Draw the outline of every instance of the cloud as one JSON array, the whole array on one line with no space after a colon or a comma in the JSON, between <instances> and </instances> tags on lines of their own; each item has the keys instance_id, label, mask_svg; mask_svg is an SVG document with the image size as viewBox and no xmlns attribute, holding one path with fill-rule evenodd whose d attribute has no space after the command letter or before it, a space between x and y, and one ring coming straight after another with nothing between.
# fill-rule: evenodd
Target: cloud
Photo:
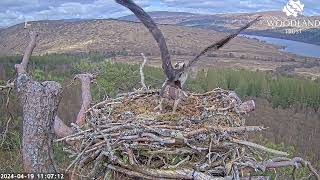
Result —
<instances>
[{"instance_id":1,"label":"cloud","mask_svg":"<svg viewBox=\"0 0 320 180\"><path fill-rule=\"evenodd\" d=\"M186 9L192 12L192 10L199 12L214 14L215 13L240 12L246 12L269 11L281 11L283 7L287 2L287 0L222 0L165 0L161 0L162 3L168 7L177 9L186 10ZM307 15L315 14L320 15L320 0L301 0L301 2L305 4L305 11Z\"/></svg>"},{"instance_id":2,"label":"cloud","mask_svg":"<svg viewBox=\"0 0 320 180\"><path fill-rule=\"evenodd\" d=\"M118 17L123 15L130 14L130 11L121 6L117 4L112 0L49 0L0 0L0 27L4 27L12 25L26 21L41 20L48 19L52 20L57 19L86 19L105 18L109 18ZM151 3L147 0L137 0L136 3L145 8L147 8Z\"/></svg>"},{"instance_id":3,"label":"cloud","mask_svg":"<svg viewBox=\"0 0 320 180\"><path fill-rule=\"evenodd\" d=\"M132 13L125 8L115 3L114 0L0 0L0 27L4 27L27 21L49 19L85 19L108 18L112 18L130 14ZM282 7L286 4L287 0L209 0L133 0L148 11L175 11L190 12L206 14L233 12L251 12L271 10L282 10ZM320 15L320 0L301 0L305 5L305 13L311 15Z\"/></svg>"}]
</instances>

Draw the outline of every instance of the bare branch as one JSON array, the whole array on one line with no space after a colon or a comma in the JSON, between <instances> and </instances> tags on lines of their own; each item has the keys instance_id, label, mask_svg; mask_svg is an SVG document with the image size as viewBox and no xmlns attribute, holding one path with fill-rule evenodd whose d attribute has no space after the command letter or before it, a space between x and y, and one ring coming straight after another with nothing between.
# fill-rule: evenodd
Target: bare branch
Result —
<instances>
[{"instance_id":1,"label":"bare branch","mask_svg":"<svg viewBox=\"0 0 320 180\"><path fill-rule=\"evenodd\" d=\"M13 115L11 113L9 108L10 98L10 94L12 90L12 87L7 85L8 87L6 95L6 101L5 105L7 117L8 117L7 120L6 124L5 129L1 135L2 136L2 140L0 144L1 147L6 139L7 134L9 129L9 125L12 119L13 119ZM1 88L0 91L2 90Z\"/></svg>"},{"instance_id":2,"label":"bare branch","mask_svg":"<svg viewBox=\"0 0 320 180\"><path fill-rule=\"evenodd\" d=\"M209 126L207 127L201 128L187 133L183 136L188 137L203 133L207 133L211 131L225 132L230 133L239 133L254 132L261 131L265 129L264 127L258 126L251 126L233 127L228 127L226 128L213 126Z\"/></svg>"},{"instance_id":3,"label":"bare branch","mask_svg":"<svg viewBox=\"0 0 320 180\"><path fill-rule=\"evenodd\" d=\"M95 77L91 74L80 74L75 77L76 78L77 78L81 81L82 99L82 103L81 108L77 116L76 123L77 125L81 127L84 123L85 121L85 112L89 109L91 101L92 101L91 92L91 80Z\"/></svg>"},{"instance_id":4,"label":"bare branch","mask_svg":"<svg viewBox=\"0 0 320 180\"><path fill-rule=\"evenodd\" d=\"M144 174L137 172L122 168L118 166L115 166L110 164L106 164L105 166L110 169L121 173L124 174L125 174L131 177L139 177L145 179L152 179L150 180L155 179L152 176L148 176Z\"/></svg>"},{"instance_id":5,"label":"bare branch","mask_svg":"<svg viewBox=\"0 0 320 180\"><path fill-rule=\"evenodd\" d=\"M213 177L204 173L196 171L192 169L187 169L167 170L160 170L150 169L146 167L141 167L135 170L146 175L156 177L156 179L160 178L179 179L185 179L204 180L230 180L233 178L229 177Z\"/></svg>"},{"instance_id":6,"label":"bare branch","mask_svg":"<svg viewBox=\"0 0 320 180\"><path fill-rule=\"evenodd\" d=\"M232 142L234 142L238 144L249 146L254 148L259 149L263 151L269 152L270 153L279 155L284 156L288 156L289 154L285 152L280 151L268 148L261 145L256 144L251 142L245 141L244 140L232 139Z\"/></svg>"},{"instance_id":7,"label":"bare branch","mask_svg":"<svg viewBox=\"0 0 320 180\"><path fill-rule=\"evenodd\" d=\"M264 171L267 169L279 168L283 167L287 167L291 166L296 167L300 164L301 165L308 168L312 174L316 177L317 180L320 180L320 177L316 170L311 164L309 161L305 161L305 160L299 157L296 157L292 159L288 159L278 160L278 158L277 158L263 162L261 166L262 170Z\"/></svg>"},{"instance_id":8,"label":"bare branch","mask_svg":"<svg viewBox=\"0 0 320 180\"><path fill-rule=\"evenodd\" d=\"M5 84L7 85L1 86L0 87L0 91L1 91L14 88L14 82L9 82L9 81Z\"/></svg>"},{"instance_id":9,"label":"bare branch","mask_svg":"<svg viewBox=\"0 0 320 180\"><path fill-rule=\"evenodd\" d=\"M82 101L81 109L79 111L78 116L77 114L76 124L81 127L85 122L85 114L86 112L89 108L92 100L90 88L91 82L93 78L94 80L94 75L90 74L79 74L75 76L73 82L75 79L79 79L81 83ZM57 116L55 117L54 126L54 130L56 135L60 138L68 136L72 134L73 132L72 128L68 126Z\"/></svg>"},{"instance_id":10,"label":"bare branch","mask_svg":"<svg viewBox=\"0 0 320 180\"><path fill-rule=\"evenodd\" d=\"M143 54L145 53L141 53L142 56L144 60L142 64L140 65L140 69L141 83L143 89L146 90L147 88L146 84L145 83L145 78L143 70L144 67L147 62L147 59L145 55Z\"/></svg>"},{"instance_id":11,"label":"bare branch","mask_svg":"<svg viewBox=\"0 0 320 180\"><path fill-rule=\"evenodd\" d=\"M36 46L36 38L38 35L38 34L34 32L30 32L30 36L31 40L25 51L22 61L20 64L16 64L15 67L18 74L21 74L26 72L27 66L31 55L33 51Z\"/></svg>"}]
</instances>

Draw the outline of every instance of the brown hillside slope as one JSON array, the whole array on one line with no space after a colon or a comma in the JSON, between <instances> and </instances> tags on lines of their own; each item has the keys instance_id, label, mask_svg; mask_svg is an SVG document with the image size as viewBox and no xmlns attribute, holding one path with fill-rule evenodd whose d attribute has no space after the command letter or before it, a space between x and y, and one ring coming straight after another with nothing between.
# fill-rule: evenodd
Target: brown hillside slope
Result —
<instances>
[{"instance_id":1,"label":"brown hillside slope","mask_svg":"<svg viewBox=\"0 0 320 180\"><path fill-rule=\"evenodd\" d=\"M164 11L160 12L149 12L156 22L160 24L173 24L190 27L196 27L215 30L224 32L236 29L244 23L249 21L254 18L261 14L262 20L254 26L250 27L244 34L249 34L254 35L271 37L291 40L320 45L319 33L320 35L319 24L320 16L308 16L300 15L297 17L288 17L284 12L280 11L269 11L250 13L236 13L214 14L213 15L207 14L196 14L172 12L167 12ZM130 15L128 16L120 17L119 19L131 21L138 21L134 15ZM301 29L304 31L300 33L291 34L289 33L288 29L294 30ZM304 21L306 21L308 25L304 24ZM292 21L294 21L289 25L287 24ZM292 33L297 31L291 31ZM298 24L299 28L296 27Z\"/></svg>"},{"instance_id":2,"label":"brown hillside slope","mask_svg":"<svg viewBox=\"0 0 320 180\"><path fill-rule=\"evenodd\" d=\"M115 20L89 20L71 21L58 20L54 21L43 21L31 22L31 27L40 33L39 42L34 54L59 53L75 53L96 51L100 52L116 54L115 61L140 62L141 58L140 53L144 53L150 58L150 64L159 65L160 63L159 49L156 43L146 28L139 23L130 22ZM277 46L261 42L257 40L237 37L220 50L203 57L199 64L206 67L210 66L219 67L244 68L252 70L258 69L263 70L276 70L276 68L284 66L304 67L302 63L315 61L317 59L298 56L280 51ZM168 43L170 52L174 55L172 60L189 60L197 53L207 46L228 34L212 30L172 25L159 25ZM26 46L27 38L27 30L23 29L24 24L19 24L8 28L0 30L0 55L17 54L21 54ZM318 72L314 73L309 70L311 66L296 73L311 77L316 77L320 76Z\"/></svg>"},{"instance_id":3,"label":"brown hillside slope","mask_svg":"<svg viewBox=\"0 0 320 180\"><path fill-rule=\"evenodd\" d=\"M155 55L159 55L158 47L148 31L139 23L126 22L113 20L93 20L70 22L60 21L46 21L32 22L32 28L37 29L40 33L40 40L39 45L35 50L37 54L54 53L72 53L77 52L100 51L106 52L115 51L125 51L131 54L150 53ZM189 55L198 52L205 47L225 35L224 33L220 33L210 30L169 25L162 25L160 27L166 37L170 50ZM221 51L224 52L235 52L252 53L261 56L279 56L279 58L287 59L291 56L278 51L277 47L256 41L243 38L236 38ZM26 42L26 30L23 29L23 24L19 24L0 31L0 54L21 54L25 45L21 42Z\"/></svg>"}]
</instances>

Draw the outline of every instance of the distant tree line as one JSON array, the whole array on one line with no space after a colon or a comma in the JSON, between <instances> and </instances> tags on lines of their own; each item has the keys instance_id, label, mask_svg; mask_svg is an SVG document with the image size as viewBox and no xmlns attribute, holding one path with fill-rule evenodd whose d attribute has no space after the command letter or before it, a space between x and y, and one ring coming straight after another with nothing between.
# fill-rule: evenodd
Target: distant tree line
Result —
<instances>
[{"instance_id":1,"label":"distant tree line","mask_svg":"<svg viewBox=\"0 0 320 180\"><path fill-rule=\"evenodd\" d=\"M273 107L289 108L293 105L299 105L312 108L316 111L320 108L320 83L315 81L308 80L297 77L291 77L279 76L274 78L271 74L259 71L238 70L226 69L211 69L206 72L204 71L199 72L196 79L188 82L189 88L198 91L207 91L216 87L219 87L236 91L240 96L263 97L271 100Z\"/></svg>"},{"instance_id":2,"label":"distant tree line","mask_svg":"<svg viewBox=\"0 0 320 180\"><path fill-rule=\"evenodd\" d=\"M200 70L194 79L189 78L186 86L188 90L202 92L211 90L218 87L236 91L242 97L247 96L268 98L272 103L274 107L288 108L293 105L298 104L318 110L320 106L320 85L319 81L313 81L304 79L297 77L291 77L279 76L275 78L269 73L258 71L223 69ZM108 54L92 53L79 55L51 54L40 56L33 56L29 68L32 68L33 77L39 80L43 80L47 79L54 80L61 82L68 80L75 74L83 72L90 72L97 73L99 70L99 76L97 84L102 88L104 88L106 93L112 96L120 92L128 91L133 89L139 87L139 64L133 65L118 63L114 63L108 60ZM22 58L19 56L7 56L5 57L0 57L0 70L4 69L5 72L0 73L0 79L6 79L15 75L12 66ZM161 69L153 67L147 67L145 71L147 84L153 87L160 87L164 77ZM138 56L136 62L142 61L142 56L140 60Z\"/></svg>"}]
</instances>

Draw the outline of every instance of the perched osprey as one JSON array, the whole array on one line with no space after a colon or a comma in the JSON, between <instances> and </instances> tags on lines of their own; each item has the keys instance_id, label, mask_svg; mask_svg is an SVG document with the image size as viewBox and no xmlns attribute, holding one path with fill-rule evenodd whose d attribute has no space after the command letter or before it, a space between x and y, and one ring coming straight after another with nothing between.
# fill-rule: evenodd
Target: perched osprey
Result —
<instances>
[{"instance_id":1,"label":"perched osprey","mask_svg":"<svg viewBox=\"0 0 320 180\"><path fill-rule=\"evenodd\" d=\"M150 32L156 41L160 49L162 62L162 67L166 76L166 79L162 86L160 93L161 99L159 106L157 108L161 110L162 108L162 103L165 91L167 86L174 88L182 92L182 87L186 80L189 72L191 68L199 59L203 55L210 50L218 50L226 44L232 39L236 37L239 33L246 29L259 20L261 16L258 17L241 28L234 33L229 35L215 43L209 46L199 53L197 56L186 63L180 63L173 67L170 56L165 39L162 33L153 20L145 11L131 0L114 0L119 4L126 7L131 10ZM179 96L176 100L175 105L173 109L175 112L176 106L180 100Z\"/></svg>"},{"instance_id":2,"label":"perched osprey","mask_svg":"<svg viewBox=\"0 0 320 180\"><path fill-rule=\"evenodd\" d=\"M178 81L176 81L174 86L169 85L169 86L163 88L163 93L162 91L161 99L159 105L154 109L157 110L159 109L161 112L163 109L163 102L165 98L172 100L174 100L173 111L174 112L176 112L177 107L179 103L182 98L187 96L185 92L182 89L182 88L186 81L188 77L188 73L186 72L185 72L181 74ZM174 65L174 69L180 69L185 67L183 66L187 65L183 62L179 62Z\"/></svg>"}]
</instances>

